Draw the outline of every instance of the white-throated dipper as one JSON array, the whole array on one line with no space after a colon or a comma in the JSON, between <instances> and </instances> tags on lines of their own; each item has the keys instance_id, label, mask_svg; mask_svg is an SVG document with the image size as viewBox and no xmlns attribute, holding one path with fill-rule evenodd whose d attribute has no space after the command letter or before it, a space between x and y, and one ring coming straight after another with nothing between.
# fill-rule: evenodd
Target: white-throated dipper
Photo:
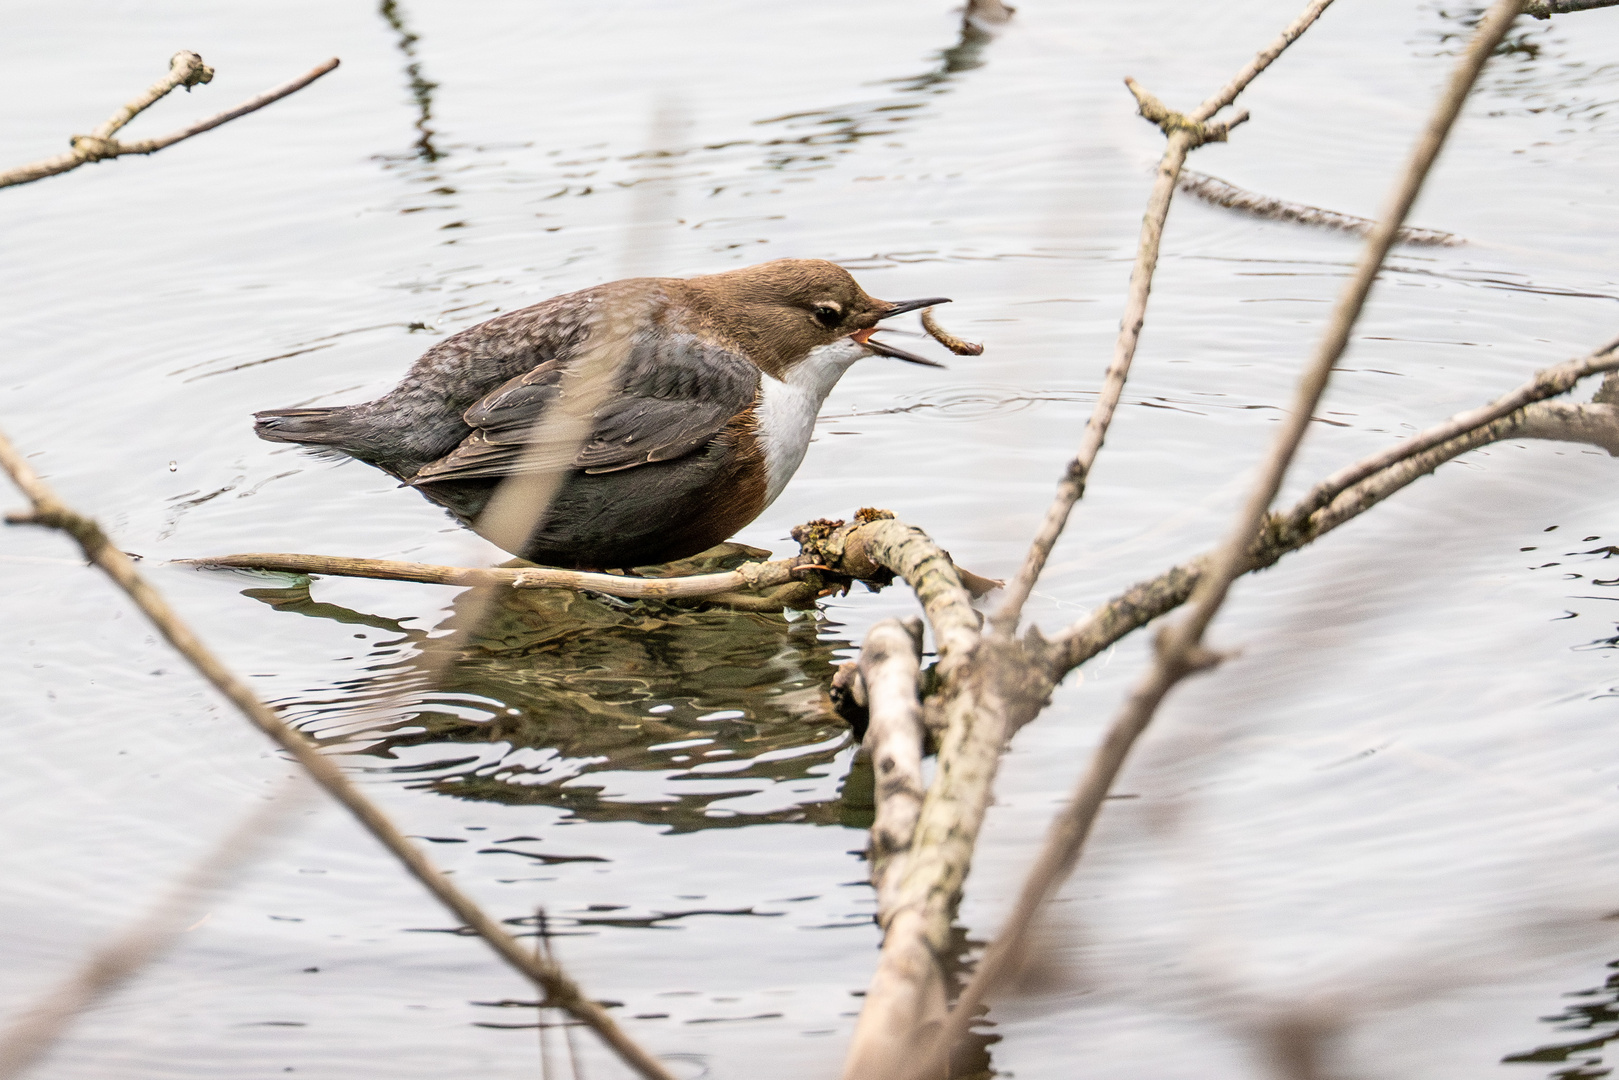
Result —
<instances>
[{"instance_id":1,"label":"white-throated dipper","mask_svg":"<svg viewBox=\"0 0 1619 1080\"><path fill-rule=\"evenodd\" d=\"M520 470L538 421L569 394L577 362L610 333L617 372L542 522L514 554L539 564L578 569L630 568L688 557L723 541L751 522L779 495L804 458L819 407L851 364L873 353L933 366L943 366L869 338L880 319L947 301L939 297L890 304L867 295L847 271L827 261L783 259L744 269L690 278L631 278L565 294L460 331L425 352L393 390L374 401L347 406L269 410L255 414L259 437L340 452L387 471L472 527L500 480Z\"/></svg>"}]
</instances>

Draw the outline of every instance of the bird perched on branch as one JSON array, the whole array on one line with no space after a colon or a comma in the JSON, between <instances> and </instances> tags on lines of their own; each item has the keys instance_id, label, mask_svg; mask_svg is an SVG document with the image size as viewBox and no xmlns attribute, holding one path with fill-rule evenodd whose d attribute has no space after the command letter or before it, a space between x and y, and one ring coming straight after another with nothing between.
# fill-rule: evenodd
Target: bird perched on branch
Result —
<instances>
[{"instance_id":1,"label":"bird perched on branch","mask_svg":"<svg viewBox=\"0 0 1619 1080\"><path fill-rule=\"evenodd\" d=\"M872 298L841 267L820 260L781 260L699 278L632 278L565 294L462 330L426 351L394 389L374 401L348 406L279 409L256 413L256 432L263 438L341 452L392 474L514 554L539 564L578 569L626 568L685 558L723 541L751 522L779 495L804 458L819 408L846 369L872 353L932 366L943 366L870 338L881 319L948 300L935 298L892 303ZM514 533L479 520L498 485L511 475L541 480L532 490L551 496L548 509Z\"/></svg>"}]
</instances>

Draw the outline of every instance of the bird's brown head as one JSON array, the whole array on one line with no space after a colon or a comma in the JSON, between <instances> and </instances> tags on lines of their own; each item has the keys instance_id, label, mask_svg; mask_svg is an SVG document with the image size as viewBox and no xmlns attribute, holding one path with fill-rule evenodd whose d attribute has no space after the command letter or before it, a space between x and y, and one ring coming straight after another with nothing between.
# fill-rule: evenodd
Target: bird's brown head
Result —
<instances>
[{"instance_id":1,"label":"bird's brown head","mask_svg":"<svg viewBox=\"0 0 1619 1080\"><path fill-rule=\"evenodd\" d=\"M869 296L844 268L823 260L781 259L747 268L687 279L686 283L717 328L745 344L750 356L768 373L779 378L816 348L848 337L876 353L936 366L933 362L868 339L882 318L949 300L940 297L894 303Z\"/></svg>"}]
</instances>

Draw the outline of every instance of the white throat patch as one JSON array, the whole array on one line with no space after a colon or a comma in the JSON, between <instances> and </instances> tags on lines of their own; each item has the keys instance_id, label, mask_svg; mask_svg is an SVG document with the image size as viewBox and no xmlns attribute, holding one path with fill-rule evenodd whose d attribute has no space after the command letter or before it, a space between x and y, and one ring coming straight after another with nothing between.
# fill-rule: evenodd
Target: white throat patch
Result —
<instances>
[{"instance_id":1,"label":"white throat patch","mask_svg":"<svg viewBox=\"0 0 1619 1080\"><path fill-rule=\"evenodd\" d=\"M758 410L758 434L763 447L767 474L766 507L778 497L804 459L820 407L843 374L853 363L872 354L868 349L846 338L812 350L801 362L791 368L783 381L762 373Z\"/></svg>"}]
</instances>

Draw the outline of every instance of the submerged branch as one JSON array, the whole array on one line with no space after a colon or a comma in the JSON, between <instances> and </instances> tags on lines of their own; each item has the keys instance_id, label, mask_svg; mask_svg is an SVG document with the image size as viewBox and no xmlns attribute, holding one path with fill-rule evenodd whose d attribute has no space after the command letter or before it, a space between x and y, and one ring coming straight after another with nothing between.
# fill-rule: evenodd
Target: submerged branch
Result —
<instances>
[{"instance_id":1,"label":"submerged branch","mask_svg":"<svg viewBox=\"0 0 1619 1080\"><path fill-rule=\"evenodd\" d=\"M128 155L146 155L207 131L264 107L299 90L339 66L340 60L333 58L290 81L267 91L233 108L196 122L167 136L136 142L121 142L113 135L136 116L177 87L189 87L211 81L215 72L195 52L183 51L172 57L170 73L120 109L107 121L90 134L72 136L70 152L0 173L0 187L19 185L75 169L83 164Z\"/></svg>"},{"instance_id":2,"label":"submerged branch","mask_svg":"<svg viewBox=\"0 0 1619 1080\"><path fill-rule=\"evenodd\" d=\"M1341 231L1362 237L1368 237L1376 226L1375 221L1304 204L1290 202L1248 191L1215 177L1185 169L1178 182L1179 190L1210 203L1270 220L1291 222ZM1403 227L1396 232L1397 243L1418 246L1458 246L1466 242L1453 234L1437 230Z\"/></svg>"}]
</instances>

